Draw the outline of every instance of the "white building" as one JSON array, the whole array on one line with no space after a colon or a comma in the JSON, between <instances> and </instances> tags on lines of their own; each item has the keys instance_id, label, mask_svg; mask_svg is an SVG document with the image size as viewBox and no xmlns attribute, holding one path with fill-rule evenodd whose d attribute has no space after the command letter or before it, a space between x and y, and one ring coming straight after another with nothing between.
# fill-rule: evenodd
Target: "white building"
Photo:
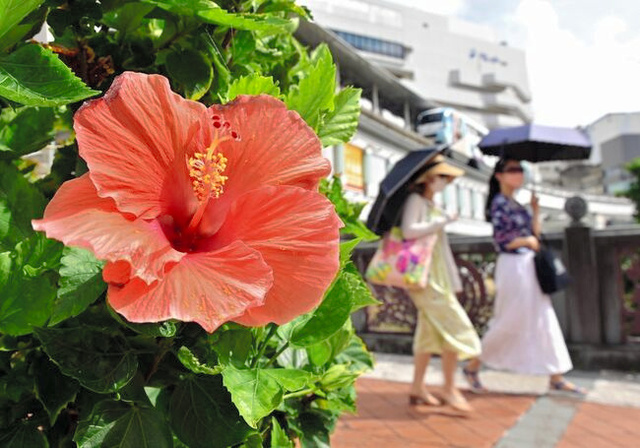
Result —
<instances>
[{"instance_id":1,"label":"white building","mask_svg":"<svg viewBox=\"0 0 640 448\"><path fill-rule=\"evenodd\" d=\"M509 47L506 43L496 41L489 29L454 19L378 0L301 0L311 10L316 23L330 30L357 49L367 60L387 69L401 80L404 84L432 102L436 106L451 106L492 128L518 125L531 121L532 113L524 51Z\"/></svg>"},{"instance_id":2,"label":"white building","mask_svg":"<svg viewBox=\"0 0 640 448\"><path fill-rule=\"evenodd\" d=\"M625 169L625 165L633 159L640 157L640 112L632 113L613 113L605 115L587 127L588 132L593 144L591 162L602 166L604 190L606 193L613 194L628 190L630 183L634 180L630 173Z\"/></svg>"}]
</instances>

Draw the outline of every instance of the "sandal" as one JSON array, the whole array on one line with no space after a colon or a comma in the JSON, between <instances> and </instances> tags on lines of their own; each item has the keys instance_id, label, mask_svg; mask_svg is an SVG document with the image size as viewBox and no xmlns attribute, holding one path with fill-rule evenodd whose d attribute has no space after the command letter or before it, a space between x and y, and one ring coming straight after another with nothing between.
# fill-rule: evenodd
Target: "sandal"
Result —
<instances>
[{"instance_id":1,"label":"sandal","mask_svg":"<svg viewBox=\"0 0 640 448\"><path fill-rule=\"evenodd\" d=\"M473 409L465 398L461 395L443 395L442 398L445 404L457 411L465 413L469 413L473 411Z\"/></svg>"},{"instance_id":2,"label":"sandal","mask_svg":"<svg viewBox=\"0 0 640 448\"><path fill-rule=\"evenodd\" d=\"M569 393L573 395L581 396L585 396L588 392L586 389L569 382L565 380L554 382L550 382L550 390L558 392L565 392Z\"/></svg>"},{"instance_id":3,"label":"sandal","mask_svg":"<svg viewBox=\"0 0 640 448\"><path fill-rule=\"evenodd\" d=\"M479 378L479 370L467 370L465 366L462 370L464 376L469 386L469 388L472 393L481 394L488 392L488 391L482 384Z\"/></svg>"},{"instance_id":4,"label":"sandal","mask_svg":"<svg viewBox=\"0 0 640 448\"><path fill-rule=\"evenodd\" d=\"M426 395L421 395L409 394L409 404L412 406L421 405L436 406L440 406L442 403L434 396L432 394L426 393Z\"/></svg>"}]
</instances>

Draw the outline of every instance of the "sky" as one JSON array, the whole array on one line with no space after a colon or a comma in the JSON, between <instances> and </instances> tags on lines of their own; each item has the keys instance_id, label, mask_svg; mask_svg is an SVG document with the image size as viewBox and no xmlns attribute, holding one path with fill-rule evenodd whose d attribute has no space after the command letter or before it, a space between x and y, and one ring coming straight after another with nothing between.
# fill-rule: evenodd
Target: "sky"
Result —
<instances>
[{"instance_id":1,"label":"sky","mask_svg":"<svg viewBox=\"0 0 640 448\"><path fill-rule=\"evenodd\" d=\"M609 113L640 111L640 0L388 0L392 2L462 19L491 28L497 39L507 41L509 45L526 51L530 87L533 99L534 121L541 124L560 126L585 126Z\"/></svg>"}]
</instances>

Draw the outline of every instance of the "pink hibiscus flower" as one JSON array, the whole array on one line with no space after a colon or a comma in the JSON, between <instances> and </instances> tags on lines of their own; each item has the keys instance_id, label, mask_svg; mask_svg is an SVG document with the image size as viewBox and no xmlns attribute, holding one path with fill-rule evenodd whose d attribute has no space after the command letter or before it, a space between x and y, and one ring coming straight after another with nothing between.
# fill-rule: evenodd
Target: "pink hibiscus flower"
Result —
<instances>
[{"instance_id":1,"label":"pink hibiscus flower","mask_svg":"<svg viewBox=\"0 0 640 448\"><path fill-rule=\"evenodd\" d=\"M90 172L63 184L46 208L43 219L33 221L33 227L66 244L90 249L97 258L107 260L102 276L108 284L108 303L131 322L155 322L171 319L197 322L210 333L227 320L258 327L272 321L280 325L316 307L339 268L339 230L341 223L329 201L317 192L318 182L330 172L329 162L322 157L319 139L296 112L288 111L282 102L270 96L241 96L230 104L207 108L199 102L189 101L172 92L166 77L128 72L118 77L104 97L87 103L75 114L75 128L81 157L86 161Z\"/></svg>"}]
</instances>

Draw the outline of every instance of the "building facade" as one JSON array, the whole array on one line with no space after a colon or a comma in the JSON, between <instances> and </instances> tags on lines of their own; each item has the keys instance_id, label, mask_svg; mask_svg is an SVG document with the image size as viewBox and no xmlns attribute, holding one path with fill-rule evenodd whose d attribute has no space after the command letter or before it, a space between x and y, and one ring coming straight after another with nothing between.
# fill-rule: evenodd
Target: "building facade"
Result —
<instances>
[{"instance_id":1,"label":"building facade","mask_svg":"<svg viewBox=\"0 0 640 448\"><path fill-rule=\"evenodd\" d=\"M532 115L531 103L524 51L510 47L504 42L498 42L486 28L446 17L379 0L301 0L311 10L317 24L332 31L343 40L351 45L371 62L386 69L407 86L433 102L435 106L451 106L490 128L519 125L531 121Z\"/></svg>"},{"instance_id":2,"label":"building facade","mask_svg":"<svg viewBox=\"0 0 640 448\"><path fill-rule=\"evenodd\" d=\"M605 115L587 127L588 132L593 143L591 163L600 165L603 173L603 182L604 193L615 194L626 191L634 180L630 173L625 169L625 165L634 159L640 157L640 112L633 113L614 113Z\"/></svg>"}]
</instances>

